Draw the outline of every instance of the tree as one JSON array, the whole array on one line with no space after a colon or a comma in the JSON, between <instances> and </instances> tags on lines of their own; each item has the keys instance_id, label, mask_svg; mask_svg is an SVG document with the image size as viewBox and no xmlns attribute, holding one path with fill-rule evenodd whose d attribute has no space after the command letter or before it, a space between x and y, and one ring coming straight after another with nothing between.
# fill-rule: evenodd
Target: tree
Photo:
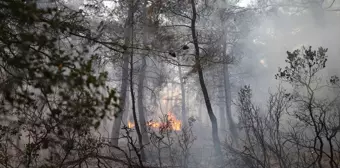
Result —
<instances>
[{"instance_id":1,"label":"tree","mask_svg":"<svg viewBox=\"0 0 340 168\"><path fill-rule=\"evenodd\" d=\"M199 81L203 94L207 109L209 117L211 121L212 127L212 134L215 151L217 156L222 156L222 153L220 145L220 140L218 134L218 129L216 116L214 115L212 107L208 93L205 83L200 59L200 50L196 32L196 24L197 14L195 0L191 0L192 15L191 22L191 33L193 42L195 49L195 68L197 68L197 72L199 77Z\"/></svg>"},{"instance_id":2,"label":"tree","mask_svg":"<svg viewBox=\"0 0 340 168\"><path fill-rule=\"evenodd\" d=\"M289 65L283 70L281 68L276 76L284 81L291 83L294 88L293 96L297 106L297 110L293 110L293 115L302 123L306 125L306 131L310 132L313 134L306 133L306 139L312 140L313 146L309 148L313 150L316 156L310 164L316 164L320 167L328 166L331 167L338 167L338 163L335 158L337 148L332 145L337 143L338 121L333 118L338 116L337 111L334 111L336 107L333 100L323 100L318 98L317 94L320 94L322 84L319 77L316 74L326 67L327 57L326 53L328 49L325 49L321 47L314 51L310 46L308 49L303 48L302 51L296 50L293 52L287 52L288 57L286 61ZM329 161L325 164L325 157ZM293 143L299 143L294 141L293 141Z\"/></svg>"},{"instance_id":3,"label":"tree","mask_svg":"<svg viewBox=\"0 0 340 168\"><path fill-rule=\"evenodd\" d=\"M112 140L112 145L117 146L118 146L118 142L120 134L122 118L123 114L125 111L125 104L127 91L128 83L129 63L131 51L131 47L132 33L133 19L132 19L134 14L136 10L136 7L131 0L130 2L129 0L128 15L125 22L124 29L125 27L124 34L124 43L125 49L123 55L122 78L121 86L120 91L120 99L119 103L120 111L117 112L115 118L114 124L112 128L111 138Z\"/></svg>"},{"instance_id":4,"label":"tree","mask_svg":"<svg viewBox=\"0 0 340 168\"><path fill-rule=\"evenodd\" d=\"M148 130L147 129L146 116L144 110L145 109L144 100L145 96L144 95L144 87L145 87L144 83L146 74L147 66L147 62L146 57L148 53L146 52L147 53L143 53L141 63L140 73L138 81L138 105L139 119L141 128L141 132L144 144L149 144ZM145 0L143 3L143 15L142 13L143 19L143 43L145 48L147 48L148 44L147 42L148 34L148 26L147 7L147 0Z\"/></svg>"},{"instance_id":5,"label":"tree","mask_svg":"<svg viewBox=\"0 0 340 168\"><path fill-rule=\"evenodd\" d=\"M107 113L115 109L116 105L115 91L108 88L106 84L107 72L95 73L93 67L96 56L89 53L89 47L73 41L69 44L65 38L75 38L84 34L89 34L90 30L85 26L85 21L80 12L69 10L61 6L41 9L37 7L36 3L25 3L15 0L5 0L0 2L0 21L8 23L0 27L0 64L1 82L0 99L1 103L0 114L6 118L6 122L1 123L0 128L0 164L5 167L23 166L28 167L53 166L61 166L74 159L82 158L82 154L91 155L96 144L92 143L95 138L91 132L99 126L101 120L106 117ZM48 155L43 154L48 150Z\"/></svg>"},{"instance_id":6,"label":"tree","mask_svg":"<svg viewBox=\"0 0 340 168\"><path fill-rule=\"evenodd\" d=\"M328 97L324 96L325 92L329 89L336 93L339 88L333 86L337 82L337 77L332 77L330 83L322 79L319 75L321 71L325 69L327 60L326 49L321 47L317 50L314 50L310 47L306 49L303 46L302 50L296 50L293 52L287 52L287 57L286 61L287 65L284 69L280 69L276 77L291 86L289 91L280 86L277 93L271 94L268 101L268 108L263 111L252 103L251 96L251 89L248 87L243 87L239 93L239 105L242 142L243 148L235 148L228 145L228 150L240 157L239 159L229 156L232 159L238 160L238 164L249 167L269 167L276 166L284 168L291 167L338 167L339 163L337 158L339 157L337 144L339 140L338 131L339 124L338 103L339 95L330 93Z\"/></svg>"}]
</instances>

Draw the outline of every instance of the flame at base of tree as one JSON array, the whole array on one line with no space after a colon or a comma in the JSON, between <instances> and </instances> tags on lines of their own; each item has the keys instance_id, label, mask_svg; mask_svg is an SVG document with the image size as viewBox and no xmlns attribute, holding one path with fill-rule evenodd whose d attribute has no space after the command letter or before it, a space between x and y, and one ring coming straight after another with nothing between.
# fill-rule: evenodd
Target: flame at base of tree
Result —
<instances>
[{"instance_id":1,"label":"flame at base of tree","mask_svg":"<svg viewBox=\"0 0 340 168\"><path fill-rule=\"evenodd\" d=\"M177 131L181 130L181 121L177 119L175 115L173 113L169 112L167 115L167 120L165 122L151 121L147 122L147 126L149 126L151 128L157 128L161 130L169 129L172 130ZM134 128L135 126L134 122L132 122L128 121L128 123L127 127L130 128Z\"/></svg>"}]
</instances>

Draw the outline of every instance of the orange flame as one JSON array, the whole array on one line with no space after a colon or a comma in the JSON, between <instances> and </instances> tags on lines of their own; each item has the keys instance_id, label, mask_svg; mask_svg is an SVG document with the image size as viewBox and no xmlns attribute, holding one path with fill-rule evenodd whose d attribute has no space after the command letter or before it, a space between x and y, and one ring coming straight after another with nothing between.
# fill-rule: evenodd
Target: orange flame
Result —
<instances>
[{"instance_id":1,"label":"orange flame","mask_svg":"<svg viewBox=\"0 0 340 168\"><path fill-rule=\"evenodd\" d=\"M128 128L130 128L130 129L134 127L135 125L135 124L129 121L128 122Z\"/></svg>"},{"instance_id":2,"label":"orange flame","mask_svg":"<svg viewBox=\"0 0 340 168\"><path fill-rule=\"evenodd\" d=\"M175 115L173 113L169 112L167 115L167 122L165 123L155 121L151 121L147 122L147 125L152 128L154 128L169 129L177 131L181 130L181 121L177 119ZM133 122L128 121L128 128L133 128L135 126Z\"/></svg>"},{"instance_id":3,"label":"orange flame","mask_svg":"<svg viewBox=\"0 0 340 168\"><path fill-rule=\"evenodd\" d=\"M181 121L179 120L177 120L176 116L170 112L169 112L167 116L168 117L168 121L170 122L172 130L176 130L177 131L181 129Z\"/></svg>"},{"instance_id":4,"label":"orange flame","mask_svg":"<svg viewBox=\"0 0 340 168\"><path fill-rule=\"evenodd\" d=\"M162 124L162 123L154 121L150 121L148 123L147 121L147 125L150 127L155 128L160 128Z\"/></svg>"}]
</instances>

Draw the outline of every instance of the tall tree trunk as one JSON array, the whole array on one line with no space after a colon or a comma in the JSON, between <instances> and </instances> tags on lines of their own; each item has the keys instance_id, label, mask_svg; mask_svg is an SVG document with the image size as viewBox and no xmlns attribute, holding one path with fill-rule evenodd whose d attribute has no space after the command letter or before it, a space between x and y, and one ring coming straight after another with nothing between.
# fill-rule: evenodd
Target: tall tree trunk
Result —
<instances>
[{"instance_id":1,"label":"tall tree trunk","mask_svg":"<svg viewBox=\"0 0 340 168\"><path fill-rule=\"evenodd\" d=\"M188 124L188 121L186 107L186 100L185 89L184 82L183 78L182 71L180 64L180 60L177 56L178 63L179 63L178 67L179 73L180 82L181 90L181 106L182 114L181 112L182 116L182 128L187 128Z\"/></svg>"},{"instance_id":2,"label":"tall tree trunk","mask_svg":"<svg viewBox=\"0 0 340 168\"><path fill-rule=\"evenodd\" d=\"M149 140L147 129L145 114L144 109L144 82L146 74L147 64L146 57L147 53L143 53L141 62L142 61L139 78L138 81L138 105L139 119L141 130L142 137L144 145L147 144L149 144L150 141ZM147 0L145 0L143 4L143 43L145 47L148 45L147 40L148 35L147 32L148 21L147 16Z\"/></svg>"},{"instance_id":3,"label":"tall tree trunk","mask_svg":"<svg viewBox=\"0 0 340 168\"><path fill-rule=\"evenodd\" d=\"M120 95L119 110L115 117L114 123L112 128L111 139L111 144L114 146L118 146L118 142L121 128L122 117L124 112L125 112L125 104L127 91L128 81L128 69L129 59L124 52L123 66L122 71L122 82L120 90Z\"/></svg>"},{"instance_id":4,"label":"tall tree trunk","mask_svg":"<svg viewBox=\"0 0 340 168\"><path fill-rule=\"evenodd\" d=\"M133 52L133 48L131 49L130 58L130 89L132 104L132 111L134 122L135 127L138 139L140 154L139 151L135 151L138 157L141 167L143 167L143 161L147 160L146 159L146 156L144 152L144 148L142 135L139 124L137 118L136 106L135 99L134 91L133 78L133 58L134 54ZM130 37L133 37L133 25L132 23L131 26L131 32L132 36ZM133 45L133 38L131 41L132 47ZM133 14L132 17L131 22L133 23ZM132 5L134 4L132 3L131 3Z\"/></svg>"},{"instance_id":5,"label":"tall tree trunk","mask_svg":"<svg viewBox=\"0 0 340 168\"><path fill-rule=\"evenodd\" d=\"M135 99L133 83L133 54L131 51L130 70L130 89L132 104L132 111L135 127L137 133L139 145L140 147L140 154L139 153L138 151L135 151L138 156L141 156L137 158L141 159L140 162L141 166L142 164L142 160L145 160L146 158L146 156L144 152L143 140L142 135L137 118L135 103Z\"/></svg>"},{"instance_id":6,"label":"tall tree trunk","mask_svg":"<svg viewBox=\"0 0 340 168\"><path fill-rule=\"evenodd\" d=\"M231 104L231 95L230 78L228 64L226 63L224 64L223 65L223 71L224 87L225 99L226 115L229 128L232 138L235 143L237 143L237 132L235 124L232 117ZM227 48L226 39L224 40L223 49L224 47L223 54L224 58L228 59L227 57L226 50Z\"/></svg>"},{"instance_id":7,"label":"tall tree trunk","mask_svg":"<svg viewBox=\"0 0 340 168\"><path fill-rule=\"evenodd\" d=\"M199 78L200 85L202 90L207 110L212 126L212 136L215 150L216 154L218 157L218 161L222 161L222 153L219 136L218 135L218 129L216 116L214 115L212 107L208 93L205 83L202 69L201 65L200 60L199 46L196 31L196 23L197 13L196 9L195 0L191 0L192 11L191 26L191 30L193 41L195 48L195 65L197 69Z\"/></svg>"},{"instance_id":8,"label":"tall tree trunk","mask_svg":"<svg viewBox=\"0 0 340 168\"><path fill-rule=\"evenodd\" d=\"M129 56L131 52L131 47L127 47L123 54L123 58L122 77L122 81L120 91L120 98L119 105L120 109L116 115L113 126L111 136L111 145L116 146L118 146L118 143L121 127L123 113L125 112L125 104L127 92L128 80L128 75L129 69L128 71L129 63ZM132 24L133 24L132 20L134 13L133 5L131 0L131 4L128 11L128 16L124 28L125 26L124 39L124 45L126 46L130 46L132 35Z\"/></svg>"},{"instance_id":9,"label":"tall tree trunk","mask_svg":"<svg viewBox=\"0 0 340 168\"><path fill-rule=\"evenodd\" d=\"M229 68L227 63L224 63L223 66L223 76L224 92L226 113L227 123L228 121L229 130L231 134L233 141L237 144L238 133L237 132L236 126L234 122L232 117L231 102L231 94L230 77ZM224 32L227 30L223 30L223 39L222 43L223 47L223 58L225 58L225 60L228 60L227 49L227 32ZM221 17L220 20L221 23L224 23L222 28L226 27L225 23L226 23L225 19ZM227 1L223 0L221 1L220 1L222 6L227 6Z\"/></svg>"},{"instance_id":10,"label":"tall tree trunk","mask_svg":"<svg viewBox=\"0 0 340 168\"><path fill-rule=\"evenodd\" d=\"M144 110L144 85L146 66L146 60L145 56L142 56L142 63L139 77L138 82L138 105L139 119L141 130L141 132L144 144L148 144L149 142L149 141L146 122Z\"/></svg>"}]
</instances>

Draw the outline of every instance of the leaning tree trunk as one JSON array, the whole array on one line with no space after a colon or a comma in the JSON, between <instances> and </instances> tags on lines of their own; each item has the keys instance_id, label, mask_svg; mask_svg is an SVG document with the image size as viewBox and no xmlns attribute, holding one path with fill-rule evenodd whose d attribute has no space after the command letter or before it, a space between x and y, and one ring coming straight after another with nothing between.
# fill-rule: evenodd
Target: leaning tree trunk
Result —
<instances>
[{"instance_id":1,"label":"leaning tree trunk","mask_svg":"<svg viewBox=\"0 0 340 168\"><path fill-rule=\"evenodd\" d=\"M131 52L131 47L127 47L123 54L123 58L122 77L122 81L120 91L120 96L119 107L120 109L116 115L113 126L111 136L111 145L116 146L118 146L118 143L121 127L123 113L125 112L125 104L127 92L128 83L129 61L129 56ZM132 5L131 5L128 11L128 16L125 24L124 41L124 45L126 46L130 46L132 34L132 30L131 28L133 23L132 20L134 12Z\"/></svg>"},{"instance_id":2,"label":"leaning tree trunk","mask_svg":"<svg viewBox=\"0 0 340 168\"><path fill-rule=\"evenodd\" d=\"M195 67L197 70L199 78L199 82L202 90L207 110L212 126L212 135L215 151L218 158L218 162L222 160L222 153L220 141L218 134L218 129L216 116L214 115L212 107L208 93L205 83L204 79L203 72L201 65L200 60L199 46L196 31L196 23L197 13L196 9L195 0L191 0L192 13L191 24L191 32L195 49Z\"/></svg>"}]
</instances>

